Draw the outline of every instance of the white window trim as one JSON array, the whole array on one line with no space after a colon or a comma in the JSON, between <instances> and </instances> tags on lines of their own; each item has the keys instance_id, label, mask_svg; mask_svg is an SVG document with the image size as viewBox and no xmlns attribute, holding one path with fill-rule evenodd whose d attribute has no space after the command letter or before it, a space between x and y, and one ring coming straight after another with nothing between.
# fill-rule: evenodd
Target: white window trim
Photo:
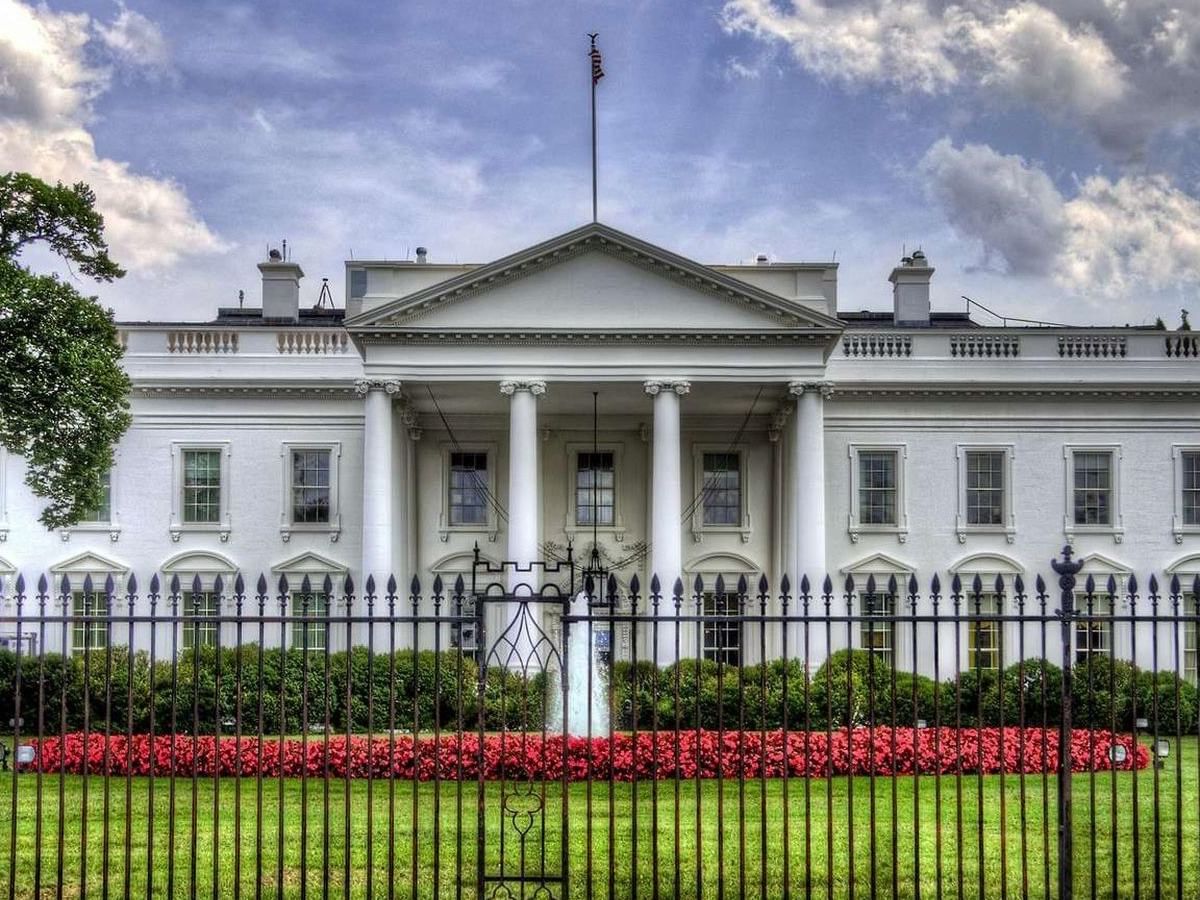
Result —
<instances>
[{"instance_id":1,"label":"white window trim","mask_svg":"<svg viewBox=\"0 0 1200 900\"><path fill-rule=\"evenodd\" d=\"M1015 543L1016 525L1014 505L1013 476L1014 447L1010 444L957 444L956 448L957 470L957 502L956 533L959 544L966 543L969 534L1003 534L1009 544ZM1003 499L1003 522L999 525L968 525L967 504L967 457L969 452L999 452L1004 454L1003 471L1004 484Z\"/></svg>"},{"instance_id":2,"label":"white window trim","mask_svg":"<svg viewBox=\"0 0 1200 900\"><path fill-rule=\"evenodd\" d=\"M7 542L9 531L9 522L7 508L7 484L8 452L4 447L0 447L0 543Z\"/></svg>"},{"instance_id":3,"label":"white window trim","mask_svg":"<svg viewBox=\"0 0 1200 900\"><path fill-rule=\"evenodd\" d=\"M1122 444L1083 444L1073 443L1064 445L1064 534L1068 544L1073 544L1077 535L1110 535L1118 545L1123 542L1124 533L1121 498L1121 472ZM1112 525L1081 525L1074 522L1074 474L1073 457L1076 452L1107 452L1111 454L1112 464Z\"/></svg>"},{"instance_id":4,"label":"white window trim","mask_svg":"<svg viewBox=\"0 0 1200 900\"><path fill-rule=\"evenodd\" d=\"M230 501L230 482L233 474L230 464L231 449L230 442L226 441L173 441L171 445L172 463L172 499L170 533L172 542L179 542L183 533L217 533L221 542L228 542L231 530ZM183 459L185 450L218 450L221 454L220 521L212 523L194 523L184 522L182 516Z\"/></svg>"},{"instance_id":5,"label":"white window trim","mask_svg":"<svg viewBox=\"0 0 1200 900\"><path fill-rule=\"evenodd\" d=\"M498 539L499 525L497 513L493 504L486 504L487 518L486 523L466 525L450 525L449 520L449 482L451 454L455 452L476 453L485 453L487 458L487 487L493 497L498 497L497 486L498 444L491 441L469 441L456 446L450 442L439 443L441 460L440 473L440 507L438 530L440 541L447 542L451 534L486 534L490 543Z\"/></svg>"},{"instance_id":6,"label":"white window trim","mask_svg":"<svg viewBox=\"0 0 1200 900\"><path fill-rule=\"evenodd\" d=\"M850 502L848 520L848 530L852 543L858 543L861 534L894 534L900 544L906 543L909 531L906 496L906 475L907 443L852 443L848 448L850 463ZM897 525L864 524L859 520L860 453L865 451L890 451L896 453L897 461L896 477L897 515Z\"/></svg>"},{"instance_id":7,"label":"white window trim","mask_svg":"<svg viewBox=\"0 0 1200 900\"><path fill-rule=\"evenodd\" d=\"M1189 452L1200 452L1200 445L1194 444L1173 444L1172 448L1173 492L1173 511L1172 532L1176 544L1182 544L1186 534L1200 534L1200 525L1192 525L1184 524L1183 517L1183 454Z\"/></svg>"},{"instance_id":8,"label":"white window trim","mask_svg":"<svg viewBox=\"0 0 1200 900\"><path fill-rule=\"evenodd\" d=\"M280 534L283 542L288 543L294 533L327 534L331 543L336 543L342 531L339 490L340 474L341 442L285 441L281 443L281 487ZM292 453L297 450L316 450L330 452L330 514L328 523L297 523L292 521Z\"/></svg>"},{"instance_id":9,"label":"white window trim","mask_svg":"<svg viewBox=\"0 0 1200 900\"><path fill-rule=\"evenodd\" d=\"M579 453L593 453L593 443L581 441L565 443L567 484L566 495L567 500L563 528L567 537L572 540L578 535L585 536L593 532L593 526L577 524L576 490ZM611 534L616 542L623 542L627 529L622 515L624 504L621 495L624 445L620 443L599 443L594 448L598 453L611 452L613 456L614 488L614 521L612 525L597 525L594 529L599 533Z\"/></svg>"},{"instance_id":10,"label":"white window trim","mask_svg":"<svg viewBox=\"0 0 1200 900\"><path fill-rule=\"evenodd\" d=\"M752 536L751 516L749 511L748 492L749 469L746 458L747 452L744 447L738 447L731 450L727 444L703 443L693 443L693 497L698 499L691 518L691 529L693 538L696 543L701 543L706 534L738 534L742 543L749 543ZM739 462L740 499L739 524L733 525L721 525L705 524L703 516L703 503L700 498L704 489L704 469L703 458L706 453L737 453Z\"/></svg>"},{"instance_id":11,"label":"white window trim","mask_svg":"<svg viewBox=\"0 0 1200 900\"><path fill-rule=\"evenodd\" d=\"M63 542L69 542L71 535L77 533L107 533L112 543L119 541L121 530L118 501L118 487L117 470L119 462L119 453L114 452L112 465L109 470L110 514L108 521L80 522L60 530L60 537Z\"/></svg>"}]
</instances>

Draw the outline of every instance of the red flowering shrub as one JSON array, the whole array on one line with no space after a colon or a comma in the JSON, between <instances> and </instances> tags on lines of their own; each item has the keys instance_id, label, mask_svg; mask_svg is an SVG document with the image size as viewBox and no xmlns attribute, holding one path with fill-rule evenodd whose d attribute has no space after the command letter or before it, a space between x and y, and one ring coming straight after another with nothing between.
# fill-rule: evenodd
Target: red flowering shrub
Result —
<instances>
[{"instance_id":1,"label":"red flowering shrub","mask_svg":"<svg viewBox=\"0 0 1200 900\"><path fill-rule=\"evenodd\" d=\"M817 776L876 773L881 774L987 773L1056 771L1058 764L1058 732L1033 728L929 729L861 727L831 732L766 732L727 732L697 731L619 734L609 738L566 738L565 761L568 780L612 777L618 780L682 778ZM564 738L534 734L488 735L481 742L476 734L449 735L438 738L336 736L308 741L226 737L118 736L74 733L40 741L32 768L47 772L175 775L241 775L333 777L380 778L420 779L477 779L481 765L486 779L559 779L564 767ZM1114 742L1126 746L1127 756L1117 769L1143 768L1149 764L1149 751L1128 736L1102 731L1075 730L1071 742L1071 767L1077 772L1110 768L1109 749Z\"/></svg>"}]
</instances>

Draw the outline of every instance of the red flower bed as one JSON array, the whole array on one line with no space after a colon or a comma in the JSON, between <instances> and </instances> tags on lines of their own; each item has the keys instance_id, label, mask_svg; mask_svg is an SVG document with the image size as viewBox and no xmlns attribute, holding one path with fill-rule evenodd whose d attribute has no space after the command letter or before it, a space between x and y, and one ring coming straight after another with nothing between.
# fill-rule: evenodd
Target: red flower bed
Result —
<instances>
[{"instance_id":1,"label":"red flower bed","mask_svg":"<svg viewBox=\"0 0 1200 900\"><path fill-rule=\"evenodd\" d=\"M569 780L613 777L617 780L684 778L815 776L858 774L892 774L977 773L1056 771L1058 764L1058 734L1054 730L1007 728L922 729L858 728L832 732L766 732L727 732L697 731L621 734L609 739L567 738L566 773ZM102 736L76 733L42 740L34 763L26 768L79 774L83 772L146 775L212 775L317 776L368 778L415 778L477 779L480 767L480 739L473 733L432 738L337 736L307 741L225 737L147 736ZM482 765L485 779L559 779L563 770L563 737L518 734L483 738ZM1115 741L1128 752L1119 769L1143 768L1149 764L1149 751L1128 736L1102 731L1075 730L1071 741L1071 767L1078 772L1109 769L1109 748Z\"/></svg>"}]
</instances>

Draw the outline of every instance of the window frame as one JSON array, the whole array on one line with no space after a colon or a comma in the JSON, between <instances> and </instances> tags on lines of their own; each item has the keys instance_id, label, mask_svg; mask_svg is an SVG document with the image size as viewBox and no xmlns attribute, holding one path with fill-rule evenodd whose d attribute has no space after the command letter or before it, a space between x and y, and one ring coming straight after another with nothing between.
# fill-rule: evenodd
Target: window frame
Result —
<instances>
[{"instance_id":1,"label":"window frame","mask_svg":"<svg viewBox=\"0 0 1200 900\"><path fill-rule=\"evenodd\" d=\"M1121 659L1116 652L1116 621L1118 596L1123 593L1123 579L1118 579L1118 595L1112 595L1107 591L1107 587L1097 583L1097 590L1093 591L1092 616L1110 616L1107 620L1102 619L1089 621L1075 620L1073 632L1073 665L1085 665L1089 656L1096 655ZM1088 615L1087 591L1079 588L1087 582L1085 575L1082 580L1077 580L1074 600L1077 614ZM1081 633L1104 635L1104 646L1097 649L1092 649L1093 640L1089 637L1088 642L1088 649L1081 650ZM1097 608L1102 604L1107 604L1107 611Z\"/></svg>"},{"instance_id":2,"label":"window frame","mask_svg":"<svg viewBox=\"0 0 1200 900\"><path fill-rule=\"evenodd\" d=\"M339 540L342 530L340 502L340 466L343 444L339 441L282 441L280 448L281 470L280 520L280 535L283 542L288 543L293 535L298 533L328 535L330 542L335 543ZM295 522L292 496L293 454L298 451L320 451L329 453L329 521L322 523Z\"/></svg>"},{"instance_id":3,"label":"window frame","mask_svg":"<svg viewBox=\"0 0 1200 900\"><path fill-rule=\"evenodd\" d=\"M891 668L896 668L897 662L898 609L903 601L903 592L906 580L898 575L896 579L897 583L897 595L890 595L886 592L891 576L875 577L876 590L873 596L886 598L890 597L890 609L885 612L877 610L872 600L871 611L868 610L866 582L856 587L859 620L857 632L858 648L877 655ZM882 633L889 637L886 648L878 648L867 638ZM880 624L872 624L876 618L885 619ZM879 630L882 625L883 631Z\"/></svg>"},{"instance_id":4,"label":"window frame","mask_svg":"<svg viewBox=\"0 0 1200 900\"><path fill-rule=\"evenodd\" d=\"M1064 532L1069 544L1079 534L1111 535L1115 543L1122 543L1124 534L1121 498L1121 470L1122 448L1121 444L1088 444L1073 443L1064 445ZM1075 457L1077 453L1106 453L1110 455L1111 471L1110 501L1111 515L1109 524L1080 524L1075 522Z\"/></svg>"},{"instance_id":5,"label":"window frame","mask_svg":"<svg viewBox=\"0 0 1200 900\"><path fill-rule=\"evenodd\" d=\"M183 533L217 533L222 543L228 542L231 530L230 499L232 474L230 441L191 441L181 440L171 442L173 481L170 532L172 541L178 542ZM185 522L183 516L184 460L187 451L216 451L220 453L221 476L219 487L220 509L217 522Z\"/></svg>"},{"instance_id":6,"label":"window frame","mask_svg":"<svg viewBox=\"0 0 1200 900\"><path fill-rule=\"evenodd\" d=\"M1015 450L1012 444L964 444L956 444L957 482L957 500L956 533L959 544L966 543L970 534L1004 535L1008 544L1014 543L1016 535L1016 519L1014 505L1013 475ZM998 525L970 524L967 499L969 467L969 456L973 453L1003 453L1002 470L1004 480L1002 520Z\"/></svg>"},{"instance_id":7,"label":"window frame","mask_svg":"<svg viewBox=\"0 0 1200 900\"><path fill-rule=\"evenodd\" d=\"M440 508L438 528L439 537L445 543L451 534L488 534L488 540L494 542L497 538L499 529L497 512L493 504L485 504L486 522L461 525L450 524L450 472L452 453L477 453L486 455L488 468L486 486L491 495L498 498L497 485L497 469L499 465L498 448L496 442L476 441L467 441L457 445L451 442L443 442L439 445L440 455Z\"/></svg>"},{"instance_id":8,"label":"window frame","mask_svg":"<svg viewBox=\"0 0 1200 900\"><path fill-rule=\"evenodd\" d=\"M578 524L578 510L576 494L579 454L595 452L613 454L614 499L614 512L613 523L609 525L597 524L594 529L598 533L610 535L619 543L624 541L627 529L623 513L625 505L622 497L624 465L624 444L619 442L600 443L593 445L592 441L571 441L564 444L565 493L566 505L563 521L563 531L569 539L590 535L593 531L593 524Z\"/></svg>"},{"instance_id":9,"label":"window frame","mask_svg":"<svg viewBox=\"0 0 1200 900\"><path fill-rule=\"evenodd\" d=\"M1200 444L1173 444L1172 449L1173 492L1173 507L1172 532L1176 544L1183 544L1185 535L1194 534L1200 534L1200 523L1194 524L1189 524L1184 521L1183 489L1184 491L1183 472L1184 458L1186 454L1200 454Z\"/></svg>"},{"instance_id":10,"label":"window frame","mask_svg":"<svg viewBox=\"0 0 1200 900\"><path fill-rule=\"evenodd\" d=\"M334 603L323 589L323 576L319 587L310 574L310 595L323 605L323 609L310 608L307 615L302 615L303 607L301 600L296 599L304 594L301 588L302 581L289 589L288 607L287 638L288 649L301 650L308 653L316 653L335 652L330 642ZM324 638L320 646L314 646L312 639L313 633L318 633ZM304 647L304 635L306 631L309 637L308 646ZM310 621L313 619L322 619L325 621Z\"/></svg>"},{"instance_id":11,"label":"window frame","mask_svg":"<svg viewBox=\"0 0 1200 900\"><path fill-rule=\"evenodd\" d=\"M979 591L979 616L996 615L996 619L967 620L965 648L966 655L965 667L969 672L975 670L998 672L1002 669L1005 621L1000 617L1005 616L1005 605L1008 601L1007 592L996 593L992 584L987 590ZM978 665L978 657L981 651L977 644L979 634L984 626L988 627L994 636L992 646L984 648L984 652L995 655L995 665ZM962 614L969 616L976 616L975 592L968 590L964 594Z\"/></svg>"},{"instance_id":12,"label":"window frame","mask_svg":"<svg viewBox=\"0 0 1200 900\"><path fill-rule=\"evenodd\" d=\"M86 652L107 651L112 644L113 609L104 607L105 623L88 623L74 621L70 622L71 634L71 655ZM71 616L95 616L99 614L96 610L90 613L86 610L90 604L94 609L97 603L103 604L106 598L105 590L94 587L97 583L93 577L92 601L89 605L81 581L78 587L72 585L71 596ZM104 636L103 643L93 644L90 640L89 635L97 631L102 631ZM119 597L115 590L111 598L114 602ZM80 603L84 604L81 612L78 608Z\"/></svg>"},{"instance_id":13,"label":"window frame","mask_svg":"<svg viewBox=\"0 0 1200 900\"><path fill-rule=\"evenodd\" d=\"M203 648L217 648L220 644L220 621L199 623L190 620L194 617L221 617L221 597L210 586L201 590L198 595L189 589L181 589L180 594L181 605L180 634L180 650L196 650L195 644L189 641L189 635L206 634L211 633L211 643L207 639L198 645ZM196 613L191 608L197 595L206 599L205 612ZM207 610L211 604L212 612Z\"/></svg>"},{"instance_id":14,"label":"window frame","mask_svg":"<svg viewBox=\"0 0 1200 900\"><path fill-rule=\"evenodd\" d=\"M692 444L693 474L693 497L699 498L691 517L691 529L695 543L702 543L705 535L739 535L742 544L750 542L753 532L748 498L750 477L750 468L747 464L748 447L740 444L731 449L728 443L698 442ZM737 524L706 524L704 520L704 507L702 496L705 488L704 467L705 454L736 454L738 458L740 505Z\"/></svg>"},{"instance_id":15,"label":"window frame","mask_svg":"<svg viewBox=\"0 0 1200 900\"><path fill-rule=\"evenodd\" d=\"M857 543L861 534L894 534L899 543L906 543L909 532L906 491L906 477L907 443L853 443L848 446L850 462L850 505L848 517L848 530L852 543ZM861 454L868 452L891 452L895 454L896 464L896 522L891 524L880 524L864 523L861 518L860 498L861 478Z\"/></svg>"},{"instance_id":16,"label":"window frame","mask_svg":"<svg viewBox=\"0 0 1200 900\"><path fill-rule=\"evenodd\" d=\"M1180 636L1180 659L1182 671L1180 674L1195 687L1200 687L1200 623L1190 621L1184 623L1183 632ZM1186 616L1191 615L1200 615L1200 599L1190 589L1182 592L1181 600L1182 614Z\"/></svg>"}]
</instances>

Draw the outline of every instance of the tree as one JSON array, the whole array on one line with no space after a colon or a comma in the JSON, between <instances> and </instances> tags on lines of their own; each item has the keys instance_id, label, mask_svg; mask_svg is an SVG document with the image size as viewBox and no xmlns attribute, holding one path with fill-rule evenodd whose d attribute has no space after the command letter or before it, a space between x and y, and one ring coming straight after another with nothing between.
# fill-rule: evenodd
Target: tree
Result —
<instances>
[{"instance_id":1,"label":"tree","mask_svg":"<svg viewBox=\"0 0 1200 900\"><path fill-rule=\"evenodd\" d=\"M47 503L39 519L48 528L70 526L101 504L105 474L112 465L112 448L129 426L129 380L120 364L123 353L111 312L58 277L35 274L15 259L28 246L42 242L77 271L100 281L111 281L126 274L108 255L101 214L94 208L95 195L86 184L52 186L23 172L0 175L0 444L26 459L26 484Z\"/></svg>"}]
</instances>

